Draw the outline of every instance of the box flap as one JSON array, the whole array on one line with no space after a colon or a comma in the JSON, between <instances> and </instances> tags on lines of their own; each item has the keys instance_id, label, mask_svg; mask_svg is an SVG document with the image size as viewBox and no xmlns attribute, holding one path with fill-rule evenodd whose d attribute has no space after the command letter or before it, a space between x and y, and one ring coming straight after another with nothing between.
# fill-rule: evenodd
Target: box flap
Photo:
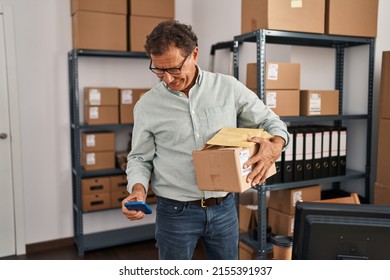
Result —
<instances>
[{"instance_id":1,"label":"box flap","mask_svg":"<svg viewBox=\"0 0 390 280\"><path fill-rule=\"evenodd\" d=\"M227 146L232 147L250 147L256 144L256 143L248 141L248 138L255 137L260 137L268 139L273 136L262 129L238 128L222 128L219 132L210 139L207 143L209 145Z\"/></svg>"}]
</instances>

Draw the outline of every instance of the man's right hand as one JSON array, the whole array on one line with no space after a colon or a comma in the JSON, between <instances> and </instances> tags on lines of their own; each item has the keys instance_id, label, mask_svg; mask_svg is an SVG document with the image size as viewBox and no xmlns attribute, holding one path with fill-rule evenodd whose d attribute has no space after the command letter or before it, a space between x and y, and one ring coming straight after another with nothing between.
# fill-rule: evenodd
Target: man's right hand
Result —
<instances>
[{"instance_id":1,"label":"man's right hand","mask_svg":"<svg viewBox=\"0 0 390 280\"><path fill-rule=\"evenodd\" d=\"M134 184L132 192L129 196L122 200L122 212L128 220L132 220L131 221L143 219L145 217L145 213L141 211L129 210L123 205L127 202L136 201L145 201L146 197L146 193L145 189L142 184Z\"/></svg>"}]
</instances>

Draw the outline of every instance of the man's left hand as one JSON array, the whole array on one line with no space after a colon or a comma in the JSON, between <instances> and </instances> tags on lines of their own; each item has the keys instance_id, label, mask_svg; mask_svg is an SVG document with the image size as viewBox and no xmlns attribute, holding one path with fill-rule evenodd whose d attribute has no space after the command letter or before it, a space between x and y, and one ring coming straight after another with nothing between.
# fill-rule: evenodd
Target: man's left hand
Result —
<instances>
[{"instance_id":1,"label":"man's left hand","mask_svg":"<svg viewBox=\"0 0 390 280\"><path fill-rule=\"evenodd\" d=\"M275 136L269 139L265 139L260 137L253 137L247 140L259 144L259 149L256 155L252 156L248 161L244 163L244 168L247 168L248 166L252 166L252 171L247 177L247 182L254 186L261 184L265 182L268 171L272 165L280 156L286 141L283 138L278 136Z\"/></svg>"}]
</instances>

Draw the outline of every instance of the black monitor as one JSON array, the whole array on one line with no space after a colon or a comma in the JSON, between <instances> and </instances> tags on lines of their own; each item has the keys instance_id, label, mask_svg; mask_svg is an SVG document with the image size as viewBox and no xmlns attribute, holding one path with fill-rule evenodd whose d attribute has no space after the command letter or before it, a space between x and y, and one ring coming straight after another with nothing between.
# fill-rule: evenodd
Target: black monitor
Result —
<instances>
[{"instance_id":1,"label":"black monitor","mask_svg":"<svg viewBox=\"0 0 390 280\"><path fill-rule=\"evenodd\" d=\"M297 202L296 207L294 229L292 259L297 260L307 259L314 260L358 259L359 260L367 259L378 260L390 260L390 206L366 204L345 204L314 202Z\"/></svg>"}]
</instances>

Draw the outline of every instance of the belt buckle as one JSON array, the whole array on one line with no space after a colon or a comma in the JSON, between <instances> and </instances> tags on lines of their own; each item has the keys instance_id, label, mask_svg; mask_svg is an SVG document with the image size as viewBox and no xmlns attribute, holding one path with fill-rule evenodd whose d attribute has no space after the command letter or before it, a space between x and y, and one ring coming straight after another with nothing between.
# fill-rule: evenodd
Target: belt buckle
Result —
<instances>
[{"instance_id":1,"label":"belt buckle","mask_svg":"<svg viewBox=\"0 0 390 280\"><path fill-rule=\"evenodd\" d=\"M201 200L201 207L203 208L207 208L207 205L205 205L205 200L203 197Z\"/></svg>"}]
</instances>

